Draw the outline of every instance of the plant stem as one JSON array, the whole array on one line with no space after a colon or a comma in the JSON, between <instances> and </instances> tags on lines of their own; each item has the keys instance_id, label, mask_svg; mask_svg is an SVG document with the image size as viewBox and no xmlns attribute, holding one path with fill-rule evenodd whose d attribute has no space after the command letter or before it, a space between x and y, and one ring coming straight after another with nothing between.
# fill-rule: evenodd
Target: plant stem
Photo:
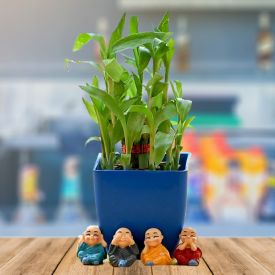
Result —
<instances>
[{"instance_id":1,"label":"plant stem","mask_svg":"<svg viewBox=\"0 0 275 275\"><path fill-rule=\"evenodd\" d=\"M104 163L109 163L109 154L110 152L108 151L107 140L104 139L104 135L103 134L101 135L102 141L102 158L105 158L106 162L105 160ZM100 131L102 134L104 130L103 128L101 119L100 115L97 110L95 107L95 110L98 121L98 123L100 130Z\"/></svg>"},{"instance_id":2,"label":"plant stem","mask_svg":"<svg viewBox=\"0 0 275 275\"><path fill-rule=\"evenodd\" d=\"M172 143L171 145L166 152L166 165L165 169L167 170L171 170L171 168L172 164L171 166L172 158Z\"/></svg>"},{"instance_id":3,"label":"plant stem","mask_svg":"<svg viewBox=\"0 0 275 275\"><path fill-rule=\"evenodd\" d=\"M175 154L174 161L173 170L178 170L179 163L180 151L177 147L175 150Z\"/></svg>"},{"instance_id":4,"label":"plant stem","mask_svg":"<svg viewBox=\"0 0 275 275\"><path fill-rule=\"evenodd\" d=\"M156 133L152 132L150 134L150 142L149 140L150 146L149 162L149 165L150 169L151 169L155 170L154 159L154 146L155 138L155 134Z\"/></svg>"},{"instance_id":5,"label":"plant stem","mask_svg":"<svg viewBox=\"0 0 275 275\"><path fill-rule=\"evenodd\" d=\"M165 83L166 85L163 91L163 104L166 104L168 101L168 94L169 80L169 76L170 66L165 66ZM167 170L171 170L172 154L172 143L171 145L166 152L166 168ZM168 133L169 133L170 129L170 125L168 123L167 126L165 128L165 132Z\"/></svg>"},{"instance_id":6,"label":"plant stem","mask_svg":"<svg viewBox=\"0 0 275 275\"><path fill-rule=\"evenodd\" d=\"M165 67L165 81L166 87L164 88L163 95L163 102L165 105L168 101L168 95L169 79L169 67Z\"/></svg>"},{"instance_id":7,"label":"plant stem","mask_svg":"<svg viewBox=\"0 0 275 275\"><path fill-rule=\"evenodd\" d=\"M153 58L153 74L154 76L156 72L157 73L160 69L160 65L159 67L160 64L160 60L159 59Z\"/></svg>"},{"instance_id":8,"label":"plant stem","mask_svg":"<svg viewBox=\"0 0 275 275\"><path fill-rule=\"evenodd\" d=\"M113 98L114 96L114 83L113 81L109 76L107 82L108 83L108 87L107 91ZM115 126L115 117L114 113L110 110L112 123L113 127Z\"/></svg>"},{"instance_id":9,"label":"plant stem","mask_svg":"<svg viewBox=\"0 0 275 275\"><path fill-rule=\"evenodd\" d=\"M181 145L182 137L184 132L184 128L183 125L180 125L179 130L177 132L175 142L174 154L174 158L173 169L176 170L178 169L179 163L180 153L182 148Z\"/></svg>"}]
</instances>

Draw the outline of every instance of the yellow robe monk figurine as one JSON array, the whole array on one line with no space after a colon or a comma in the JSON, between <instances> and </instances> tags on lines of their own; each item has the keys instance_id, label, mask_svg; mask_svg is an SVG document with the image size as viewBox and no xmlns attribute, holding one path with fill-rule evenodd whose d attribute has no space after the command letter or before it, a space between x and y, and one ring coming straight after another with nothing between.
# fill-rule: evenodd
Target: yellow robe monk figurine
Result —
<instances>
[{"instance_id":1,"label":"yellow robe monk figurine","mask_svg":"<svg viewBox=\"0 0 275 275\"><path fill-rule=\"evenodd\" d=\"M141 260L144 264L149 266L156 265L170 265L172 262L169 252L162 244L163 236L160 230L156 228L149 228L145 233L145 240L144 242L145 246L141 254Z\"/></svg>"}]
</instances>

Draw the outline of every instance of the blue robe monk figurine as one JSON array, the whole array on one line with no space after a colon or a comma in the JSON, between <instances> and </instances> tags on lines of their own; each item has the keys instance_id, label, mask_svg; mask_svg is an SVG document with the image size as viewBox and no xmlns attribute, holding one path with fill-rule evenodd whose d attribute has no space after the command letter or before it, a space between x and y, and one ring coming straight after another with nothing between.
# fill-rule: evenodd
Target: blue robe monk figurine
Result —
<instances>
[{"instance_id":1,"label":"blue robe monk figurine","mask_svg":"<svg viewBox=\"0 0 275 275\"><path fill-rule=\"evenodd\" d=\"M97 265L102 264L107 255L106 251L107 243L106 243L100 230L97 226L89 226L82 235L79 236L79 242L77 251L77 255L83 264L88 265Z\"/></svg>"},{"instance_id":2,"label":"blue robe monk figurine","mask_svg":"<svg viewBox=\"0 0 275 275\"><path fill-rule=\"evenodd\" d=\"M127 267L132 265L136 260L139 253L139 250L133 238L131 231L127 228L121 228L116 231L116 232L110 245L108 252L110 264L115 267Z\"/></svg>"}]
</instances>

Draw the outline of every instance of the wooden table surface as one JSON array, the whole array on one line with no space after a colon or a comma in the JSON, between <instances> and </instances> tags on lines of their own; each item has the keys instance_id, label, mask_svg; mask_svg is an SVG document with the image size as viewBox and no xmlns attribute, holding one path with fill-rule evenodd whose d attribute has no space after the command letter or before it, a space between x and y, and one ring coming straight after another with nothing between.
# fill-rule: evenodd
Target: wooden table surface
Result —
<instances>
[{"instance_id":1,"label":"wooden table surface","mask_svg":"<svg viewBox=\"0 0 275 275\"><path fill-rule=\"evenodd\" d=\"M178 266L162 266L146 267L139 261L129 268L114 268L107 262L100 266L86 266L82 264L76 256L77 243L75 238L0 238L0 275L33 274L93 274L109 275L130 274L136 275L143 274L147 275L198 274L231 274L229 275L240 274L258 275L265 274L275 274L275 238L199 238L199 245L203 253L203 258L198 267Z\"/></svg>"}]
</instances>

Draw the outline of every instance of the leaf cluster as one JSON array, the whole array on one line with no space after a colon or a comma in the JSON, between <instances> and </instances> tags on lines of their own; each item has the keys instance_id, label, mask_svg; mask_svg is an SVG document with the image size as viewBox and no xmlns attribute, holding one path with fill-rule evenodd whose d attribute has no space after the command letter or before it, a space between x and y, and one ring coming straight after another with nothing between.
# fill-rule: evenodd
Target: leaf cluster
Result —
<instances>
[{"instance_id":1,"label":"leaf cluster","mask_svg":"<svg viewBox=\"0 0 275 275\"><path fill-rule=\"evenodd\" d=\"M179 165L179 156L182 149L181 142L184 132L194 118L189 116L192 105L191 101L183 99L182 85L180 81L170 81L170 68L174 52L174 41L169 30L169 17L166 13L159 24L153 31L145 32L139 32L138 28L139 22L136 16L131 17L129 23L129 35L123 36L126 18L124 13L108 40L100 34L90 33L82 33L77 36L72 51L78 51L91 41L97 43L100 50L100 61L75 61L67 58L65 63L87 63L97 69L99 75L94 75L91 82L79 87L87 93L88 98L83 98L83 102L91 118L98 124L100 131L100 137L90 137L86 142L97 141L101 142L102 148L102 156L101 165L103 169L113 169L120 164L124 169L159 169L160 165L164 170L177 170ZM136 158L132 152L133 147L141 144L150 144L150 151L145 154L141 154ZM124 152L117 154L114 147L120 142L125 146ZM171 97L167 96L170 88L173 92Z\"/></svg>"}]
</instances>

